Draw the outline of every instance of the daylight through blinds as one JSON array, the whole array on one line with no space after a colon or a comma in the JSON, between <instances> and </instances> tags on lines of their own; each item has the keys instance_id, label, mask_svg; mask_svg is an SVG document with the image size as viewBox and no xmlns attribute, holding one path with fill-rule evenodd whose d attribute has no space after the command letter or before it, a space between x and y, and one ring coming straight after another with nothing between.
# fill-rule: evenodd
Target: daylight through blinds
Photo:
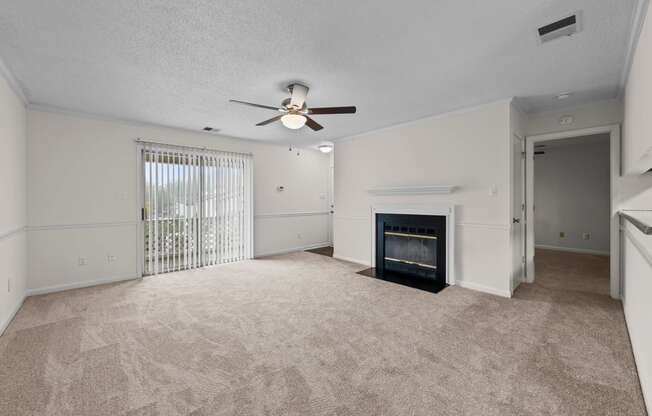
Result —
<instances>
[{"instance_id":1,"label":"daylight through blinds","mask_svg":"<svg viewBox=\"0 0 652 416\"><path fill-rule=\"evenodd\" d=\"M144 237L144 274L149 275L237 261L253 257L252 172L252 155L142 143L141 150L144 185L143 221Z\"/></svg>"}]
</instances>

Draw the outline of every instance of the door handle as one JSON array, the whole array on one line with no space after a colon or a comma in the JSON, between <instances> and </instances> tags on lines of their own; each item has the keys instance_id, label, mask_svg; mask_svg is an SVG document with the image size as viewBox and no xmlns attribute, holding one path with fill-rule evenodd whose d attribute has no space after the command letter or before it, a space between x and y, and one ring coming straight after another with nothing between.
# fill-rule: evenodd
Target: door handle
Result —
<instances>
[{"instance_id":1,"label":"door handle","mask_svg":"<svg viewBox=\"0 0 652 416\"><path fill-rule=\"evenodd\" d=\"M520 222L520 218L513 218L512 222L515 224L519 224Z\"/></svg>"}]
</instances>

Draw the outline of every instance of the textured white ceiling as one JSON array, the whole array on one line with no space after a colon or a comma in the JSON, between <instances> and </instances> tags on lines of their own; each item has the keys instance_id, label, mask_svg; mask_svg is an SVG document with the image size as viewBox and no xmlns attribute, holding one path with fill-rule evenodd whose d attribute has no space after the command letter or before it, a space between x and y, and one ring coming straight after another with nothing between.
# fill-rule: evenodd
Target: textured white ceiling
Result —
<instances>
[{"instance_id":1,"label":"textured white ceiling","mask_svg":"<svg viewBox=\"0 0 652 416\"><path fill-rule=\"evenodd\" d=\"M614 97L618 93L635 0L502 0L482 1L460 0L357 0L353 1L237 0L233 1L129 0L0 0L0 54L25 90L30 102L101 115L194 129L212 125L228 136L308 144L327 139L335 139L443 112L514 96L527 111L543 110L590 100ZM291 80L305 81L311 88L307 101L310 106L358 105L358 114L314 116L326 129L316 133L307 128L292 132L278 124L258 128L254 124L277 114L270 111L227 103L232 98L277 106L286 96L283 87ZM578 35L541 45L536 41L536 27L582 9L585 29ZM561 102L552 98L563 90L576 92L570 99Z\"/></svg>"}]
</instances>

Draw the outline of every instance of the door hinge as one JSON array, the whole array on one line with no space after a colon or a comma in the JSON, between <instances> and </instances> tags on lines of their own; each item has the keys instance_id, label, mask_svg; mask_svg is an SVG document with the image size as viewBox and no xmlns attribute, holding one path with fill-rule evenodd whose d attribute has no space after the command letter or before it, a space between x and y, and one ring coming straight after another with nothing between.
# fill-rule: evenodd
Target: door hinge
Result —
<instances>
[{"instance_id":1,"label":"door hinge","mask_svg":"<svg viewBox=\"0 0 652 416\"><path fill-rule=\"evenodd\" d=\"M144 221L145 219L145 208L143 208L145 207L141 208L141 220Z\"/></svg>"},{"instance_id":2,"label":"door hinge","mask_svg":"<svg viewBox=\"0 0 652 416\"><path fill-rule=\"evenodd\" d=\"M521 204L521 210L524 211L525 209L525 204Z\"/></svg>"},{"instance_id":3,"label":"door hinge","mask_svg":"<svg viewBox=\"0 0 652 416\"><path fill-rule=\"evenodd\" d=\"M521 153L521 157L524 159L526 156L526 152L522 151Z\"/></svg>"}]
</instances>

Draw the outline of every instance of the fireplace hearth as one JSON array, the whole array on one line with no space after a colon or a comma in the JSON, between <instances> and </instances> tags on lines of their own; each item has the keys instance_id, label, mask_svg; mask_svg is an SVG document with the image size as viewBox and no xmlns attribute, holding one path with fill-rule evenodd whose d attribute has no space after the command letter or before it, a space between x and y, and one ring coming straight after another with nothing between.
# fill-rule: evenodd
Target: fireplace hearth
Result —
<instances>
[{"instance_id":1,"label":"fireplace hearth","mask_svg":"<svg viewBox=\"0 0 652 416\"><path fill-rule=\"evenodd\" d=\"M446 217L439 215L383 214L376 214L375 222L376 232L375 268L365 270L359 273L364 275L381 279L436 293L446 287Z\"/></svg>"}]
</instances>

